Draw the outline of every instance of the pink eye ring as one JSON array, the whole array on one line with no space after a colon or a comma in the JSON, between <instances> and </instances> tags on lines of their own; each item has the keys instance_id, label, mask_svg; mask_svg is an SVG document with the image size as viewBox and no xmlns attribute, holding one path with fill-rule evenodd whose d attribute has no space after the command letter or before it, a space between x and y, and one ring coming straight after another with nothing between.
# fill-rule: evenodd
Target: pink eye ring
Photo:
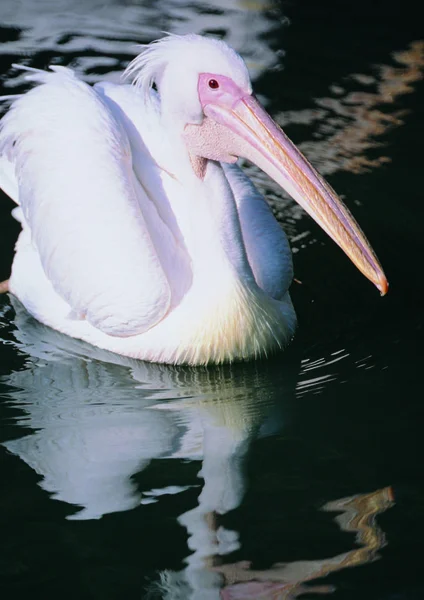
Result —
<instances>
[{"instance_id":1,"label":"pink eye ring","mask_svg":"<svg viewBox=\"0 0 424 600\"><path fill-rule=\"evenodd\" d=\"M217 89L219 88L219 84L217 80L215 79L210 79L208 82L209 87L212 89Z\"/></svg>"}]
</instances>

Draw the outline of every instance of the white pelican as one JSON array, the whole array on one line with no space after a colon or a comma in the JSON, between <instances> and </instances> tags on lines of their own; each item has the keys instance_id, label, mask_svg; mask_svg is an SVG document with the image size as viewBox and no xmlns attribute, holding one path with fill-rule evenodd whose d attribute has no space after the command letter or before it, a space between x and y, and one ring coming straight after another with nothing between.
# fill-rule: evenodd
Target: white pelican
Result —
<instances>
[{"instance_id":1,"label":"white pelican","mask_svg":"<svg viewBox=\"0 0 424 600\"><path fill-rule=\"evenodd\" d=\"M252 358L285 346L294 334L296 318L289 294L293 265L287 239L265 201L235 163L239 156L254 162L293 196L384 294L388 284L373 250L346 207L254 98L246 65L240 56L223 42L191 34L183 36L170 35L147 46L130 64L125 74L133 77L135 85L96 84L94 88L79 80L70 69L55 66L48 72L31 69L27 79L40 84L16 99L2 121L0 136L0 185L19 206L13 213L22 224L8 288L35 318L54 329L116 353L154 362L204 364Z\"/></svg>"}]
</instances>

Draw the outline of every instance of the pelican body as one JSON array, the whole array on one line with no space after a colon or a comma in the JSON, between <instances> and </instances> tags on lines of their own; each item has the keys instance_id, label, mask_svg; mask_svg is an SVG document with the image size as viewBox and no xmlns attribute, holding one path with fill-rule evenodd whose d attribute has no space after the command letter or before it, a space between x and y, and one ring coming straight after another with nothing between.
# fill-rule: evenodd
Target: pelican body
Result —
<instances>
[{"instance_id":1,"label":"pelican body","mask_svg":"<svg viewBox=\"0 0 424 600\"><path fill-rule=\"evenodd\" d=\"M8 288L37 320L61 332L122 355L155 362L196 365L254 358L284 347L294 335L296 318L288 290L292 279L292 259L287 239L264 199L236 163L239 156L254 162L294 197L344 250L362 272L385 294L388 284L371 247L346 207L255 99L246 65L240 56L221 41L196 35L178 36L170 35L147 46L130 64L125 74L133 79L133 84L100 83L91 88L69 69L56 66L47 72L27 68L27 79L37 84L27 93L14 99L0 126L0 186L19 205L12 213L22 223Z\"/></svg>"}]
</instances>

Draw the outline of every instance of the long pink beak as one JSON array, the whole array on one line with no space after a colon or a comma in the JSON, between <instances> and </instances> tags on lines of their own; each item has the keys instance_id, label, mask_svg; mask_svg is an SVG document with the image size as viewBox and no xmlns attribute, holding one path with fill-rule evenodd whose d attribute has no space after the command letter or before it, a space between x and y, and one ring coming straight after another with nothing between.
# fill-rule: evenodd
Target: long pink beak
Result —
<instances>
[{"instance_id":1,"label":"long pink beak","mask_svg":"<svg viewBox=\"0 0 424 600\"><path fill-rule=\"evenodd\" d=\"M206 117L200 126L187 125L185 134L191 150L206 158L223 161L233 162L239 157L246 158L256 164L290 194L314 219L343 250L362 273L373 282L383 295L388 291L388 283L381 266L370 244L352 215L331 187L318 173L253 96L244 93L231 82L232 86L231 93L221 93L213 102L213 96L209 92L203 108ZM221 76L220 80L228 79Z\"/></svg>"}]
</instances>

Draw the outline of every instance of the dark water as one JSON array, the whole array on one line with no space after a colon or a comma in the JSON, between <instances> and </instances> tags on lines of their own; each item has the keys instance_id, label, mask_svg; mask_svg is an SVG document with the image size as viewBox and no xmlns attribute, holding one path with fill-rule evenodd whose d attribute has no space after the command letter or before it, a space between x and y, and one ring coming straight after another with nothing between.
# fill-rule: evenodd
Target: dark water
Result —
<instances>
[{"instance_id":1,"label":"dark water","mask_svg":"<svg viewBox=\"0 0 424 600\"><path fill-rule=\"evenodd\" d=\"M381 298L329 239L257 169L248 169L270 201L292 242L297 280L291 292L301 321L296 341L287 353L262 362L209 369L166 368L117 358L61 336L35 323L12 298L0 297L0 446L2 491L0 497L0 594L7 600L26 597L95 599L178 598L186 600L307 598L319 593L342 599L423 599L422 546L424 531L424 499L422 425L424 211L422 169L424 43L422 23L409 2L310 2L228 1L182 3L176 0L28 0L17 2L2 0L0 7L0 92L9 94L26 88L21 75L10 66L14 61L41 68L51 63L75 66L90 83L104 77L115 80L133 54L133 44L151 41L163 31L220 34L247 58L259 95L289 134L343 196L371 240L385 268L391 285L388 297ZM0 280L8 276L18 227L9 215L13 203L0 196Z\"/></svg>"}]
</instances>

